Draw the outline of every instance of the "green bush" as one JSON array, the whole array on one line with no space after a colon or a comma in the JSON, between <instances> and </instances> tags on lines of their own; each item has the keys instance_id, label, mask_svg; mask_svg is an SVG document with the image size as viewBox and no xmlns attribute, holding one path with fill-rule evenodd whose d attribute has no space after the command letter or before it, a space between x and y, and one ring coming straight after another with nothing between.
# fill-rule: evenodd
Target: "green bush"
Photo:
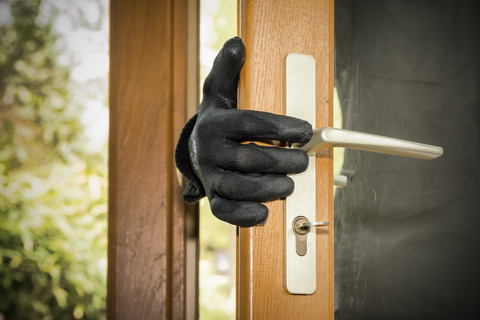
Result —
<instances>
[{"instance_id":1,"label":"green bush","mask_svg":"<svg viewBox=\"0 0 480 320\"><path fill-rule=\"evenodd\" d=\"M105 319L106 273L106 154L86 152L82 126L79 120L81 108L72 101L69 92L69 69L56 64L58 53L54 47L56 39L53 33L51 22L41 24L37 21L41 0L15 0L1 2L9 4L13 20L8 24L0 24L0 267L0 319L2 314L7 319Z\"/></svg>"}]
</instances>

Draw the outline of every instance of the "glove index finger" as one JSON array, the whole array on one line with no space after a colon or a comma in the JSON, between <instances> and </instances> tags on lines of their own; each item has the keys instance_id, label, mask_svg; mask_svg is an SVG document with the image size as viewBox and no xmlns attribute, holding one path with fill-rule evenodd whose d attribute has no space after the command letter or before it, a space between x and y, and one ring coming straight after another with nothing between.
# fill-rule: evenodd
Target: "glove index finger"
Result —
<instances>
[{"instance_id":1,"label":"glove index finger","mask_svg":"<svg viewBox=\"0 0 480 320\"><path fill-rule=\"evenodd\" d=\"M312 138L312 128L311 124L304 120L288 116L259 111L245 110L237 110L227 116L224 120L228 125L229 130L227 137L233 140L238 141L256 140L262 138L294 143L307 143Z\"/></svg>"},{"instance_id":2,"label":"glove index finger","mask_svg":"<svg viewBox=\"0 0 480 320\"><path fill-rule=\"evenodd\" d=\"M203 91L204 99L214 99L223 98L224 102L227 102L229 108L236 108L237 96L237 91L240 72L245 60L245 47L241 39L236 37L227 40L215 59L211 70L204 83ZM224 103L208 103L208 107L224 107Z\"/></svg>"}]
</instances>

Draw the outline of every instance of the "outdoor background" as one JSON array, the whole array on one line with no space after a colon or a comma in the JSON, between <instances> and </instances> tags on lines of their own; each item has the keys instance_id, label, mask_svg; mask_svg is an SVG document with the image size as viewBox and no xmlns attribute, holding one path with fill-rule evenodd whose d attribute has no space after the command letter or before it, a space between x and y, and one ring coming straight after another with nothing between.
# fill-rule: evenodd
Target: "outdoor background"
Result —
<instances>
[{"instance_id":1,"label":"outdoor background","mask_svg":"<svg viewBox=\"0 0 480 320\"><path fill-rule=\"evenodd\" d=\"M0 0L0 280L0 319L105 319L106 269L107 165L106 161L108 124L107 94L108 58L108 4L106 0L61 1L47 0Z\"/></svg>"}]
</instances>

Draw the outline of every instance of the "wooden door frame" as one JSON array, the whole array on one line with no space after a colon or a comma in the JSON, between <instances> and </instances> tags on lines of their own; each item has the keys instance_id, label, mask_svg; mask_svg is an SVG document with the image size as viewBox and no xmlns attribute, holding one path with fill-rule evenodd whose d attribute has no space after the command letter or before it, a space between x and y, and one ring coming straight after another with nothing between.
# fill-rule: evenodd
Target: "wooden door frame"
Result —
<instances>
[{"instance_id":1,"label":"wooden door frame","mask_svg":"<svg viewBox=\"0 0 480 320\"><path fill-rule=\"evenodd\" d=\"M196 206L186 206L181 197L182 189L176 173L173 154L180 130L198 104L198 0L172 0L160 1L138 0L112 0L110 6L110 86L109 90L110 110L109 171L108 262L107 312L108 319L198 319L198 228Z\"/></svg>"},{"instance_id":2,"label":"wooden door frame","mask_svg":"<svg viewBox=\"0 0 480 320\"><path fill-rule=\"evenodd\" d=\"M300 1L278 0L239 0L238 12L239 34L246 46L247 56L240 78L239 107L276 113L285 114L284 64L287 54L293 52L312 55L316 61L316 104L317 112L316 127L333 126L334 49L333 39L333 0L306 0ZM285 208L284 201L275 201L268 204L270 215L265 225L251 228L239 228L237 240L237 319L334 319L333 295L333 153L330 148L317 153L317 205L317 221L331 221L326 232L317 232L317 253L316 292L312 295L290 295L285 288L285 234Z\"/></svg>"}]
</instances>

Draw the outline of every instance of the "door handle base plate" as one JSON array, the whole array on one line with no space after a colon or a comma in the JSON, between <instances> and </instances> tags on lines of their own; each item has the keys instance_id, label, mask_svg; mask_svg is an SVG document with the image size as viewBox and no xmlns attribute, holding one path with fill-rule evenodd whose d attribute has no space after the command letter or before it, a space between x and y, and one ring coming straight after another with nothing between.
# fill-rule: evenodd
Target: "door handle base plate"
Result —
<instances>
[{"instance_id":1,"label":"door handle base plate","mask_svg":"<svg viewBox=\"0 0 480 320\"><path fill-rule=\"evenodd\" d=\"M306 245L306 254L299 256L296 251L296 237L293 227L293 221L299 216L303 216L310 221L316 221L316 154L309 156L309 165L305 172L291 176L295 183L294 193L286 199L286 216L285 229L286 249L285 276L286 290L292 294L313 294L316 290L316 233L314 229L307 234ZM315 99L315 59L309 55L290 53L286 59L286 115L306 120L315 127L316 112Z\"/></svg>"}]
</instances>

